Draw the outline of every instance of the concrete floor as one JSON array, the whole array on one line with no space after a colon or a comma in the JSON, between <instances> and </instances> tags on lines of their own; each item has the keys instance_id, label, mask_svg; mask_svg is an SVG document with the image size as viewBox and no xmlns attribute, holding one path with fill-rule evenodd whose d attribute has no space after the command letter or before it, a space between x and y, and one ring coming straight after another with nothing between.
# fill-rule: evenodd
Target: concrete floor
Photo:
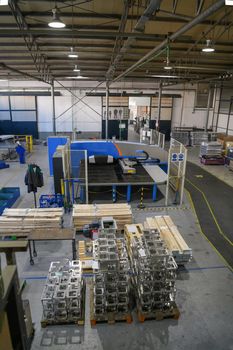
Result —
<instances>
[{"instance_id":1,"label":"concrete floor","mask_svg":"<svg viewBox=\"0 0 233 350\"><path fill-rule=\"evenodd\" d=\"M66 242L54 242L37 244L38 256L35 260L35 265L31 266L29 262L29 255L24 253L17 253L17 262L20 278L25 279L27 283L22 297L30 299L32 318L35 323L35 333L32 350L40 349L69 350L77 349L90 350L124 350L133 350L137 349L144 350L156 349L167 350L233 350L233 330L232 325L233 303L233 275L216 252L200 232L197 224L197 220L192 211L188 202L185 202L186 209L156 207L152 210L138 211L135 202L133 212L135 222L143 222L147 216L167 214L174 220L188 244L193 250L193 260L183 269L178 272L177 285L177 296L176 300L181 312L180 320L147 321L142 324L137 321L136 314L134 314L134 322L130 324L120 323L113 325L101 324L91 329L89 318L89 286L87 287L86 304L86 319L84 327L68 326L52 326L41 330L40 323L42 312L40 298L50 262L54 260L71 257L71 245ZM20 207L33 207L33 194L27 194L24 182L24 176L27 166L21 166L17 163L12 163L10 169L0 170L0 186L21 186L21 200L16 204ZM44 170L45 185L39 193L52 193L52 179L48 174L48 165L46 147L37 145L37 150L28 161L37 163ZM5 263L5 257L3 257L3 266Z\"/></svg>"},{"instance_id":2,"label":"concrete floor","mask_svg":"<svg viewBox=\"0 0 233 350\"><path fill-rule=\"evenodd\" d=\"M213 175L217 176L219 179L227 183L228 185L233 186L233 172L229 170L230 169L226 166L220 165L205 165L200 163L199 155L200 151L200 146L194 146L196 147L188 148L188 161L192 162L196 164Z\"/></svg>"}]
</instances>

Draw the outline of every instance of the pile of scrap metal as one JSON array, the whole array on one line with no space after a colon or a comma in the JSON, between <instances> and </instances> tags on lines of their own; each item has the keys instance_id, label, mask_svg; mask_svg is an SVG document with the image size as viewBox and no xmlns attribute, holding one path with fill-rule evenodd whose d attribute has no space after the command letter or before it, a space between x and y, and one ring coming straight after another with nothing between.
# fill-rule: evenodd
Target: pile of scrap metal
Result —
<instances>
[{"instance_id":1,"label":"pile of scrap metal","mask_svg":"<svg viewBox=\"0 0 233 350\"><path fill-rule=\"evenodd\" d=\"M51 263L45 286L43 290L41 300L43 308L43 322L47 322L49 324L58 324L64 322L71 323L81 319L83 316L84 307L83 306L85 301L83 296L84 294L84 285L81 265L79 260L68 261L68 259L64 262L56 261Z\"/></svg>"},{"instance_id":2,"label":"pile of scrap metal","mask_svg":"<svg viewBox=\"0 0 233 350\"><path fill-rule=\"evenodd\" d=\"M15 149L14 136L15 135L0 135L0 160L13 160L17 158L17 154Z\"/></svg>"},{"instance_id":3,"label":"pile of scrap metal","mask_svg":"<svg viewBox=\"0 0 233 350\"><path fill-rule=\"evenodd\" d=\"M161 240L159 232L155 230L141 230L143 231L138 231L136 235L130 232L126 232L125 238L126 237L129 256L133 275L132 277L132 281L136 295L137 306L138 312L142 312L143 314L156 312L156 310L161 310L163 311L170 310L176 307L175 300L176 290L175 286L177 265L174 259L167 249L163 240Z\"/></svg>"},{"instance_id":4,"label":"pile of scrap metal","mask_svg":"<svg viewBox=\"0 0 233 350\"><path fill-rule=\"evenodd\" d=\"M117 229L115 220L109 220L112 218L102 218L101 228L99 231L98 239L93 242L93 254L95 269L94 267L93 288L93 306L94 316L100 316L109 313L120 313L125 314L129 312L129 262L124 239L117 239L115 234Z\"/></svg>"}]
</instances>

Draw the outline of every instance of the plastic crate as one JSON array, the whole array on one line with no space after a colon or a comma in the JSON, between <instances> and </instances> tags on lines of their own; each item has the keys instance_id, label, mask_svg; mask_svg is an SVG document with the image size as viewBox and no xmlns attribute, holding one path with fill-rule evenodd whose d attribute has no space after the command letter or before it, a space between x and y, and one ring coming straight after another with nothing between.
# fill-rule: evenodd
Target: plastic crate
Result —
<instances>
[{"instance_id":1,"label":"plastic crate","mask_svg":"<svg viewBox=\"0 0 233 350\"><path fill-rule=\"evenodd\" d=\"M40 208L50 208L63 207L64 203L63 198L63 196L59 194L52 194L50 195L41 195L39 200L40 206Z\"/></svg>"},{"instance_id":2,"label":"plastic crate","mask_svg":"<svg viewBox=\"0 0 233 350\"><path fill-rule=\"evenodd\" d=\"M1 200L0 198L0 215L3 213L4 209L8 208L8 201L6 200Z\"/></svg>"},{"instance_id":3,"label":"plastic crate","mask_svg":"<svg viewBox=\"0 0 233 350\"><path fill-rule=\"evenodd\" d=\"M2 187L4 188L0 189L0 215L1 215L4 209L12 207L20 195L20 188L18 187Z\"/></svg>"}]
</instances>

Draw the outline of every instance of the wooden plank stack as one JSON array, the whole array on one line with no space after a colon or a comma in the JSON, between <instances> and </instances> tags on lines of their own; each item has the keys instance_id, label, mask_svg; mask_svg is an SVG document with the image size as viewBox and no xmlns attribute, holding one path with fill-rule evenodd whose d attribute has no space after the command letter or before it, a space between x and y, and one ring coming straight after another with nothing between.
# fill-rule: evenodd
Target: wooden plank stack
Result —
<instances>
[{"instance_id":1,"label":"wooden plank stack","mask_svg":"<svg viewBox=\"0 0 233 350\"><path fill-rule=\"evenodd\" d=\"M191 260L192 256L192 249L188 247L187 243L185 241L181 235L178 229L169 216L156 216L154 217L147 218L145 224L144 222L144 227L150 229L157 229L160 233L161 238L165 243L167 247L172 254L177 264L183 264Z\"/></svg>"},{"instance_id":2,"label":"wooden plank stack","mask_svg":"<svg viewBox=\"0 0 233 350\"><path fill-rule=\"evenodd\" d=\"M0 218L0 233L9 233L13 234L18 233L27 233L31 231L31 229L40 229L47 228L45 229L57 228L61 228L63 220L63 208L51 208L19 209L10 209L6 208Z\"/></svg>"},{"instance_id":3,"label":"wooden plank stack","mask_svg":"<svg viewBox=\"0 0 233 350\"><path fill-rule=\"evenodd\" d=\"M102 217L113 217L116 221L118 230L123 230L125 225L132 223L132 214L131 205L124 203L119 203L115 204L89 204L91 205L86 204L74 205L73 208L73 222L74 228L78 231L83 230L84 225L89 224L96 220L98 220Z\"/></svg>"}]
</instances>

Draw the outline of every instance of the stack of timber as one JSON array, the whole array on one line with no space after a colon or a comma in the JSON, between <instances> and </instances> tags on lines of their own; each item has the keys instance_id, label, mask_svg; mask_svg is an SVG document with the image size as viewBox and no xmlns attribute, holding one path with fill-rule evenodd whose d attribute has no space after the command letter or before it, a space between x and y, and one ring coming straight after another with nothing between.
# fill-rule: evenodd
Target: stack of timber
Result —
<instances>
[{"instance_id":1,"label":"stack of timber","mask_svg":"<svg viewBox=\"0 0 233 350\"><path fill-rule=\"evenodd\" d=\"M124 230L124 225L132 223L132 212L130 204L121 203L117 204L93 204L89 205L87 204L73 205L73 222L74 228L78 231L82 231L85 224L90 224L94 221L98 220L103 217L113 217L116 221L118 230Z\"/></svg>"},{"instance_id":2,"label":"stack of timber","mask_svg":"<svg viewBox=\"0 0 233 350\"><path fill-rule=\"evenodd\" d=\"M135 239L140 240L142 235L143 235L143 225L141 224L128 224L130 225L125 225L125 228L124 233L126 245L129 256L132 256L131 243L132 240Z\"/></svg>"},{"instance_id":3,"label":"stack of timber","mask_svg":"<svg viewBox=\"0 0 233 350\"><path fill-rule=\"evenodd\" d=\"M168 249L173 256L177 264L184 264L192 259L192 250L187 244L181 235L178 229L169 216L156 216L147 218L144 224L145 228L150 229L156 229L159 231L161 238L165 243Z\"/></svg>"},{"instance_id":4,"label":"stack of timber","mask_svg":"<svg viewBox=\"0 0 233 350\"><path fill-rule=\"evenodd\" d=\"M90 250L92 250L92 243L91 242L83 241L79 241L77 242L77 246L78 256L82 267L82 271L85 273L92 273L93 271L93 267L92 269L93 263L93 258L92 251L90 253Z\"/></svg>"},{"instance_id":5,"label":"stack of timber","mask_svg":"<svg viewBox=\"0 0 233 350\"><path fill-rule=\"evenodd\" d=\"M27 233L31 231L31 229L40 229L47 228L45 229L57 228L61 228L63 221L63 208L40 208L30 209L5 209L3 213L0 217L0 233Z\"/></svg>"}]
</instances>

